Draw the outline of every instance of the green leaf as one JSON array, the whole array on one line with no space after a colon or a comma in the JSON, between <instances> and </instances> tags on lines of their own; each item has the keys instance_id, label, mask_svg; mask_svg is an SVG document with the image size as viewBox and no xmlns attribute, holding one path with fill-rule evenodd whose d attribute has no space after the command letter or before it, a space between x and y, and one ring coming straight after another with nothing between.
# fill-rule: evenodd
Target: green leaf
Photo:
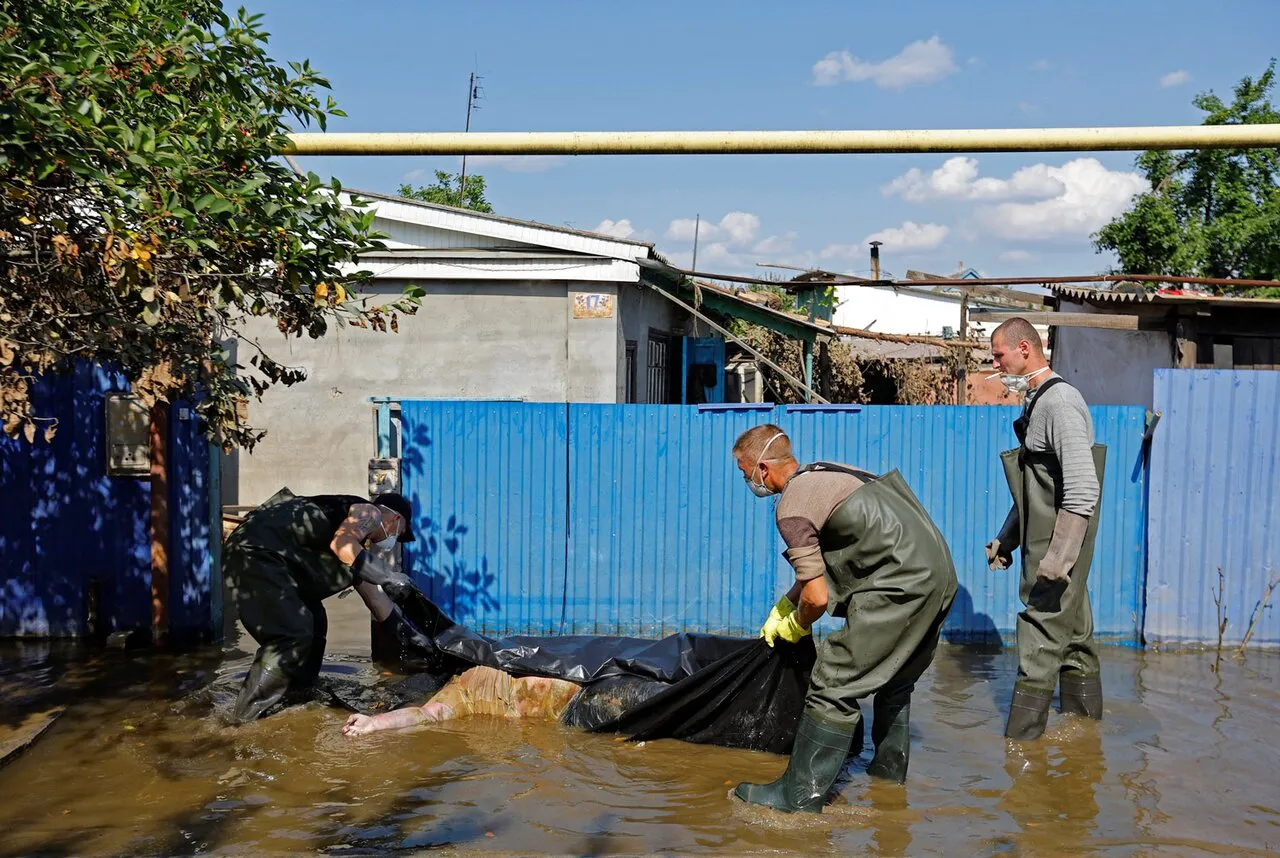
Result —
<instances>
[{"instance_id":1,"label":"green leaf","mask_svg":"<svg viewBox=\"0 0 1280 858\"><path fill-rule=\"evenodd\" d=\"M359 264L359 251L372 245L372 223L361 210L343 208L316 177L300 183L277 156L286 130L342 114L309 62L287 68L266 56L266 35L256 14L237 24L215 0L58 0L51 2L20 1L21 16L0 3L0 87L7 95L0 112L5 137L0 155L0 198L14 208L14 195L55 179L61 192L42 199L40 215L52 235L91 235L104 228L133 246L154 239L159 245L151 263L167 275L153 283L146 271L111 257L95 242L81 242L79 271L18 269L3 291L5 313L36 315L73 302L77 311L59 319L56 331L64 343L75 343L89 360L112 364L134 377L163 358L183 368L209 365L199 415L226 445L252 447L262 436L240 416L238 397L302 378L282 354L272 380L255 387L237 376L231 357L208 345L214 332L234 333L242 310L257 305L291 334L325 335L325 314L313 309L308 285ZM261 279L243 276L266 261L285 266ZM136 61L164 55L143 77ZM168 271L195 274L171 284ZM38 247L42 259L56 252L48 242ZM94 200L92 218L78 201ZM47 87L55 87L61 100L48 98Z\"/></svg>"}]
</instances>

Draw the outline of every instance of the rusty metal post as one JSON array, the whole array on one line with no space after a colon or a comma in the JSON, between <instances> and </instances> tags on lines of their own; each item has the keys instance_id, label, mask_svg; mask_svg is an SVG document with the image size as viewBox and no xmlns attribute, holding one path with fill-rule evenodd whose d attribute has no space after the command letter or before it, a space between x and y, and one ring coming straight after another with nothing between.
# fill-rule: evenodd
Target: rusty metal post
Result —
<instances>
[{"instance_id":1,"label":"rusty metal post","mask_svg":"<svg viewBox=\"0 0 1280 858\"><path fill-rule=\"evenodd\" d=\"M168 500L168 470L169 408L166 403L157 403L151 408L150 429L150 493L152 640L155 646L164 646L168 640L170 616L170 589L169 556L170 534Z\"/></svg>"}]
</instances>

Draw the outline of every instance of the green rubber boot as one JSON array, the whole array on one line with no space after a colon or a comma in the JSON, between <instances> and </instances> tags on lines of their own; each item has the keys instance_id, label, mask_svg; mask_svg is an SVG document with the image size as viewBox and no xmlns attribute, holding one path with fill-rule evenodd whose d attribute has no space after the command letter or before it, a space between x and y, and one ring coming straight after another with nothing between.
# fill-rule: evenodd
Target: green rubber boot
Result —
<instances>
[{"instance_id":1,"label":"green rubber boot","mask_svg":"<svg viewBox=\"0 0 1280 858\"><path fill-rule=\"evenodd\" d=\"M855 728L820 720L806 712L801 717L787 769L780 778L769 784L755 784L741 783L735 788L735 795L746 802L762 805L784 812L800 811L821 814L828 793L843 767L851 747Z\"/></svg>"},{"instance_id":2,"label":"green rubber boot","mask_svg":"<svg viewBox=\"0 0 1280 858\"><path fill-rule=\"evenodd\" d=\"M270 707L281 701L290 687L290 678L276 662L275 658L270 654L255 660L246 677L239 694L232 715L232 723L239 725L259 719Z\"/></svg>"},{"instance_id":3,"label":"green rubber boot","mask_svg":"<svg viewBox=\"0 0 1280 858\"><path fill-rule=\"evenodd\" d=\"M1103 716L1103 699L1101 679L1099 675L1086 675L1073 672L1060 673L1060 709L1062 713L1078 715L1100 721Z\"/></svg>"},{"instance_id":4,"label":"green rubber boot","mask_svg":"<svg viewBox=\"0 0 1280 858\"><path fill-rule=\"evenodd\" d=\"M1018 683L1015 687L1004 735L1009 738L1026 741L1038 738L1043 732L1047 724L1049 710L1054 691L1031 687Z\"/></svg>"},{"instance_id":5,"label":"green rubber boot","mask_svg":"<svg viewBox=\"0 0 1280 858\"><path fill-rule=\"evenodd\" d=\"M876 701L872 731L872 739L875 751L867 770L869 776L893 781L900 784L905 782L910 754L910 697L904 700Z\"/></svg>"}]
</instances>

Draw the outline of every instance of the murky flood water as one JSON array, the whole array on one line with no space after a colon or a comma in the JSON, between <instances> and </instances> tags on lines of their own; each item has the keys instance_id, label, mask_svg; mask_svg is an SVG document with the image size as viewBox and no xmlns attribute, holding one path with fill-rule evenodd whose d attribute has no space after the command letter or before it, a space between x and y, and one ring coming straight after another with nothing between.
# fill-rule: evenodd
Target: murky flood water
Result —
<instances>
[{"instance_id":1,"label":"murky flood water","mask_svg":"<svg viewBox=\"0 0 1280 858\"><path fill-rule=\"evenodd\" d=\"M728 792L737 781L771 779L785 768L785 758L668 741L632 744L547 724L476 718L422 730L347 739L339 733L346 713L314 703L239 730L221 726L218 714L228 708L248 659L245 650L177 658L111 653L86 664L40 648L0 647L0 723L11 728L33 707L66 704L64 716L28 751L0 771L0 855L373 855L443 849L447 854L830 853L997 855L1237 855L1280 850L1280 655L1253 653L1242 665L1227 658L1216 676L1212 654L1159 654L1115 648L1104 650L1106 721L1096 723L1053 716L1046 738L1020 747L1000 737L1016 667L1014 652L945 646L914 698L912 765L906 787L867 782L867 750L846 773L838 800L821 817L777 815L729 801ZM367 618L358 604L331 601L331 637L326 672L373 682L380 678L367 659ZM61 690L50 700L40 698L56 680Z\"/></svg>"}]
</instances>

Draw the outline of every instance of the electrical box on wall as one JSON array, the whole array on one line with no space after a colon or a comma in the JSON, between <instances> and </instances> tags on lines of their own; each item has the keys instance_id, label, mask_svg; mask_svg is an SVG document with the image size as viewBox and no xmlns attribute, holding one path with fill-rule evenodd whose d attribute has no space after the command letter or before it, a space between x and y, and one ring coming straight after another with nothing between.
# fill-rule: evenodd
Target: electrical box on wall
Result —
<instances>
[{"instance_id":1,"label":"electrical box on wall","mask_svg":"<svg viewBox=\"0 0 1280 858\"><path fill-rule=\"evenodd\" d=\"M112 476L146 476L150 474L150 411L137 397L127 394L108 394L105 400L107 475Z\"/></svg>"},{"instance_id":2,"label":"electrical box on wall","mask_svg":"<svg viewBox=\"0 0 1280 858\"><path fill-rule=\"evenodd\" d=\"M724 339L684 337L684 404L724 403L725 399L725 382L726 345Z\"/></svg>"},{"instance_id":3,"label":"electrical box on wall","mask_svg":"<svg viewBox=\"0 0 1280 858\"><path fill-rule=\"evenodd\" d=\"M400 492L400 460L396 458L370 458L368 469L368 493L371 498L386 492Z\"/></svg>"}]
</instances>

